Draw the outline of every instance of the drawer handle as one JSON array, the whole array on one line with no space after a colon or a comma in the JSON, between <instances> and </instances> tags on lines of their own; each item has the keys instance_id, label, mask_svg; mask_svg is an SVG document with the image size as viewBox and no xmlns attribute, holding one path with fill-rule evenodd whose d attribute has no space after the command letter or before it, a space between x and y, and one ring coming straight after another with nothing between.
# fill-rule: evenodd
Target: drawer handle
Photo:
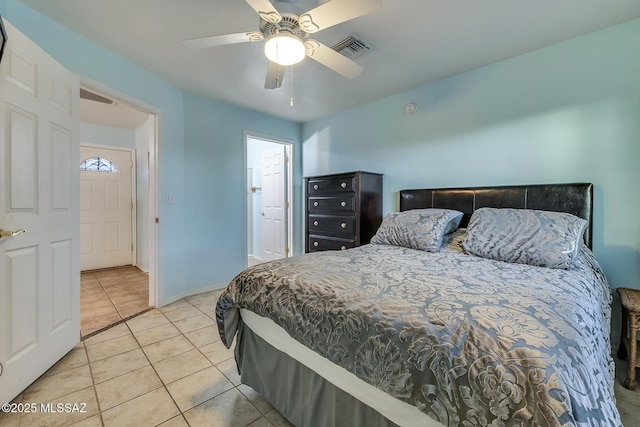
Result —
<instances>
[{"instance_id":1,"label":"drawer handle","mask_svg":"<svg viewBox=\"0 0 640 427\"><path fill-rule=\"evenodd\" d=\"M313 222L314 227L315 226L318 226L319 224L319 223L317 220Z\"/></svg>"},{"instance_id":2,"label":"drawer handle","mask_svg":"<svg viewBox=\"0 0 640 427\"><path fill-rule=\"evenodd\" d=\"M342 247L341 245L341 250L346 250L347 248L347 247L343 245Z\"/></svg>"},{"instance_id":3,"label":"drawer handle","mask_svg":"<svg viewBox=\"0 0 640 427\"><path fill-rule=\"evenodd\" d=\"M347 187L347 184L344 182L340 184L341 188L343 188L343 189Z\"/></svg>"},{"instance_id":4,"label":"drawer handle","mask_svg":"<svg viewBox=\"0 0 640 427\"><path fill-rule=\"evenodd\" d=\"M319 242L315 241L313 244L314 248L315 247L319 246Z\"/></svg>"},{"instance_id":5,"label":"drawer handle","mask_svg":"<svg viewBox=\"0 0 640 427\"><path fill-rule=\"evenodd\" d=\"M342 224L341 222L341 228L345 229L347 226L347 224L343 222Z\"/></svg>"},{"instance_id":6,"label":"drawer handle","mask_svg":"<svg viewBox=\"0 0 640 427\"><path fill-rule=\"evenodd\" d=\"M317 184L316 184L312 187L316 190L320 189L319 188L319 185Z\"/></svg>"},{"instance_id":7,"label":"drawer handle","mask_svg":"<svg viewBox=\"0 0 640 427\"><path fill-rule=\"evenodd\" d=\"M316 200L313 204L314 207L317 207L319 204Z\"/></svg>"},{"instance_id":8,"label":"drawer handle","mask_svg":"<svg viewBox=\"0 0 640 427\"><path fill-rule=\"evenodd\" d=\"M348 204L344 201L343 201L339 204L343 207L346 207L347 205Z\"/></svg>"}]
</instances>

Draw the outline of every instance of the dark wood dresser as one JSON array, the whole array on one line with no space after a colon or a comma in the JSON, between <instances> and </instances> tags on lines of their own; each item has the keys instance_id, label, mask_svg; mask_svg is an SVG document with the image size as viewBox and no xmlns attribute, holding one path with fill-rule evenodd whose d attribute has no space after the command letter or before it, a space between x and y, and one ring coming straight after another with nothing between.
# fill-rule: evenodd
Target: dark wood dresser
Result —
<instances>
[{"instance_id":1,"label":"dark wood dresser","mask_svg":"<svg viewBox=\"0 0 640 427\"><path fill-rule=\"evenodd\" d=\"M309 177L305 178L306 188L306 252L347 249L368 243L376 232L382 221L382 174L357 171L347 173Z\"/></svg>"}]
</instances>

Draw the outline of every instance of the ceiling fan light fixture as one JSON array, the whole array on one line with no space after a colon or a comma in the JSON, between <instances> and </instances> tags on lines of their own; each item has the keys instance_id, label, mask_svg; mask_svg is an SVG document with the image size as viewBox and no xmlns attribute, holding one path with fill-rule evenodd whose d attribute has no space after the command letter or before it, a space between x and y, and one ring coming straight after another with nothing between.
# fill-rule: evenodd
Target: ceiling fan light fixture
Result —
<instances>
[{"instance_id":1,"label":"ceiling fan light fixture","mask_svg":"<svg viewBox=\"0 0 640 427\"><path fill-rule=\"evenodd\" d=\"M291 34L281 32L269 38L265 44L265 54L269 60L280 65L285 66L296 64L304 59L305 55L305 48L303 42L297 37Z\"/></svg>"}]
</instances>

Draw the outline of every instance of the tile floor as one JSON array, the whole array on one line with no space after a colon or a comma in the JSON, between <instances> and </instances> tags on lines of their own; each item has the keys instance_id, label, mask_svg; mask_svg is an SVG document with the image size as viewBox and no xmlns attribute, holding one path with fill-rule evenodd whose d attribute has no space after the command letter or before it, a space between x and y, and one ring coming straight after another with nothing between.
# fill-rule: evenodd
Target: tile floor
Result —
<instances>
[{"instance_id":1,"label":"tile floor","mask_svg":"<svg viewBox=\"0 0 640 427\"><path fill-rule=\"evenodd\" d=\"M138 426L175 426L258 427L291 426L272 406L253 390L239 382L232 351L225 348L220 341L214 319L214 307L220 291L213 291L185 298L159 309L154 309L84 340L61 360L17 397L15 402L28 403L87 403L83 413L62 413L0 414L0 425L4 427L29 426ZM640 418L640 389L631 392L620 385L626 374L626 362L618 361L618 365L615 389L618 405L625 426L635 426Z\"/></svg>"},{"instance_id":2,"label":"tile floor","mask_svg":"<svg viewBox=\"0 0 640 427\"><path fill-rule=\"evenodd\" d=\"M99 270L81 272L81 317L80 321L81 327L81 335L85 337L115 323L149 309L149 286L148 275L135 267L128 266Z\"/></svg>"},{"instance_id":3,"label":"tile floor","mask_svg":"<svg viewBox=\"0 0 640 427\"><path fill-rule=\"evenodd\" d=\"M220 291L214 291L185 298L167 306L149 311L84 340L14 400L18 403L66 403L86 403L85 413L62 413L0 414L0 425L4 427L45 425L50 426L164 426L244 426L259 427L291 426L273 407L250 388L240 383L233 357L233 350L226 349L220 340L215 323L214 307Z\"/></svg>"}]
</instances>

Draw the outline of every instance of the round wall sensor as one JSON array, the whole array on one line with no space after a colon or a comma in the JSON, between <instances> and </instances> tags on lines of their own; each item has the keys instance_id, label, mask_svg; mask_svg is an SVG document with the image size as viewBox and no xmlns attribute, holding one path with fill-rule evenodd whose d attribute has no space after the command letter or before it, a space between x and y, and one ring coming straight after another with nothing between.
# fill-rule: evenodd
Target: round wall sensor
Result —
<instances>
[{"instance_id":1,"label":"round wall sensor","mask_svg":"<svg viewBox=\"0 0 640 427\"><path fill-rule=\"evenodd\" d=\"M408 103L405 107L405 113L411 115L409 114L413 114L417 109L417 105L414 103Z\"/></svg>"}]
</instances>

